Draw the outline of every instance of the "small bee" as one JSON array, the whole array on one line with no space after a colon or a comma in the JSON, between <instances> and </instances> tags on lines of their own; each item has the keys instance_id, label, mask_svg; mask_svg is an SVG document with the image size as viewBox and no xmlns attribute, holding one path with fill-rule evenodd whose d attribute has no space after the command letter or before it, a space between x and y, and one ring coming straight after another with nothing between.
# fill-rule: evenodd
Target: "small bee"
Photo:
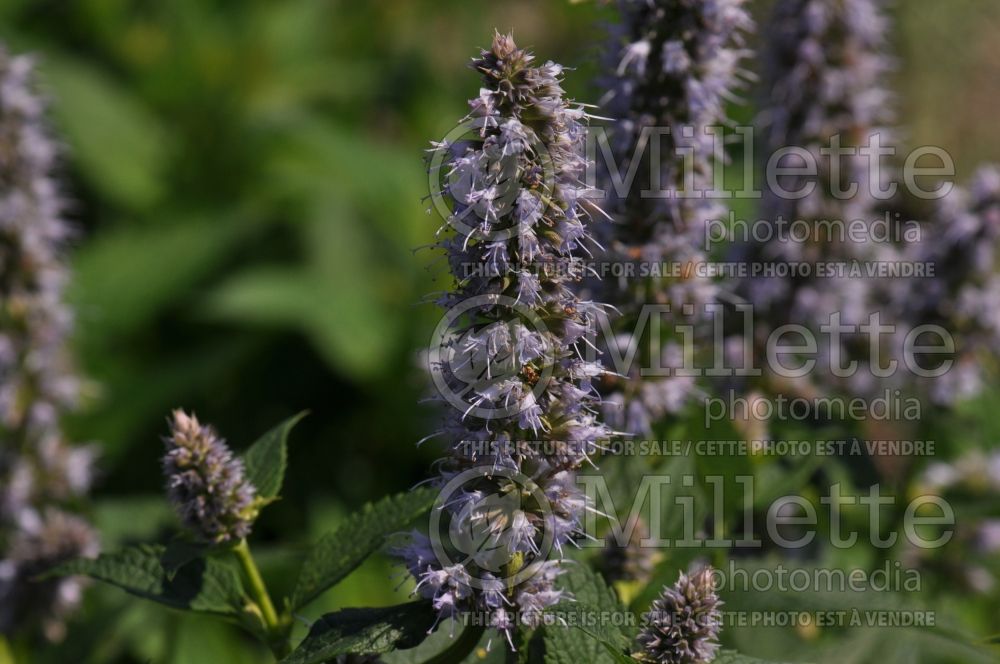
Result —
<instances>
[{"instance_id":1,"label":"small bee","mask_svg":"<svg viewBox=\"0 0 1000 664\"><path fill-rule=\"evenodd\" d=\"M541 168L537 166L534 166L524 174L524 183L531 189L538 189L544 182L543 172Z\"/></svg>"},{"instance_id":2,"label":"small bee","mask_svg":"<svg viewBox=\"0 0 1000 664\"><path fill-rule=\"evenodd\" d=\"M538 382L540 375L537 369L532 365L528 364L523 367L522 372L523 376L528 383L533 386Z\"/></svg>"}]
</instances>

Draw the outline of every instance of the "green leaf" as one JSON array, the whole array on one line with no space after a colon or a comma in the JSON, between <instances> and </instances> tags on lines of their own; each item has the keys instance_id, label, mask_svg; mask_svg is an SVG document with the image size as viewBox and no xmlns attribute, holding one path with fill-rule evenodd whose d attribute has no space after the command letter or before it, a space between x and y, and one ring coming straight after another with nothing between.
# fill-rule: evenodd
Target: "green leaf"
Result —
<instances>
[{"instance_id":1,"label":"green leaf","mask_svg":"<svg viewBox=\"0 0 1000 664\"><path fill-rule=\"evenodd\" d=\"M713 661L713 664L781 664L770 661L743 655L737 652L729 650L721 650Z\"/></svg>"},{"instance_id":2,"label":"green leaf","mask_svg":"<svg viewBox=\"0 0 1000 664\"><path fill-rule=\"evenodd\" d=\"M281 489L287 464L287 439L291 430L307 413L302 412L286 420L263 435L243 454L248 478L256 488L258 497L269 501L277 497Z\"/></svg>"},{"instance_id":3,"label":"green leaf","mask_svg":"<svg viewBox=\"0 0 1000 664\"><path fill-rule=\"evenodd\" d=\"M412 204L426 194L427 183L425 175L413 168L412 156L407 152L364 136L346 126L331 123L319 118L296 114L294 118L294 131L287 131L287 141L280 146L269 161L269 178L277 188L297 197L317 198L317 193L331 192L334 198L350 202L370 220L372 226L384 240L382 251L401 258L409 253L414 246L426 240L427 219L423 206ZM394 196L385 196L386 191L394 191Z\"/></svg>"},{"instance_id":4,"label":"green leaf","mask_svg":"<svg viewBox=\"0 0 1000 664\"><path fill-rule=\"evenodd\" d=\"M601 644L605 649L608 655L618 664L635 664L637 661L630 656L625 654L610 643L591 633L590 637L599 639Z\"/></svg>"},{"instance_id":5,"label":"green leaf","mask_svg":"<svg viewBox=\"0 0 1000 664\"><path fill-rule=\"evenodd\" d=\"M383 608L346 609L325 615L314 623L307 636L291 655L283 660L281 664L320 664L343 654L377 654L416 646L425 638L437 619L436 613L428 602L421 601Z\"/></svg>"},{"instance_id":6,"label":"green leaf","mask_svg":"<svg viewBox=\"0 0 1000 664\"><path fill-rule=\"evenodd\" d=\"M607 613L595 607L579 602L567 602L556 607L553 612L568 623L552 622L544 627L544 659L545 663L568 664L583 661L612 664L635 663L626 653L630 644L619 628L602 622ZM617 611L625 611L622 607Z\"/></svg>"},{"instance_id":7,"label":"green leaf","mask_svg":"<svg viewBox=\"0 0 1000 664\"><path fill-rule=\"evenodd\" d=\"M208 544L180 539L176 539L169 542L160 558L161 563L167 576L168 580L172 580L180 569L186 565L205 556L210 548Z\"/></svg>"},{"instance_id":8,"label":"green leaf","mask_svg":"<svg viewBox=\"0 0 1000 664\"><path fill-rule=\"evenodd\" d=\"M366 223L339 200L325 198L311 204L300 226L306 259L306 265L290 267L251 267L230 277L209 293L202 307L206 316L239 323L293 330L305 336L332 366L347 376L366 379L385 372L391 366L399 340L399 329L403 322L401 310L411 299L412 280L398 278L399 263L387 265L383 247L365 231Z\"/></svg>"},{"instance_id":9,"label":"green leaf","mask_svg":"<svg viewBox=\"0 0 1000 664\"><path fill-rule=\"evenodd\" d=\"M74 279L70 285L70 297L80 311L80 332L84 344L105 355L118 347L120 338L150 324L167 309L192 299L199 291L199 286L224 264L227 257L245 246L245 240L258 226L256 220L249 217L214 212L180 215L167 212L142 225L122 220L103 228L74 253Z\"/></svg>"},{"instance_id":10,"label":"green leaf","mask_svg":"<svg viewBox=\"0 0 1000 664\"><path fill-rule=\"evenodd\" d=\"M551 612L557 615L562 614L569 626L556 623L546 624L544 639L546 664L577 664L584 662L599 664L616 664L631 661L624 653L632 641L628 626L631 621L626 609L600 575L581 563L566 565L566 572L560 577L559 586L572 594L574 600L560 603ZM581 638L580 632L586 634L588 638Z\"/></svg>"},{"instance_id":11,"label":"green leaf","mask_svg":"<svg viewBox=\"0 0 1000 664\"><path fill-rule=\"evenodd\" d=\"M126 496L98 497L92 501L92 511L94 526L101 534L102 545L105 550L113 550L142 541L151 541L176 523L176 516L169 503L163 499L163 494L150 494L146 495L133 493Z\"/></svg>"},{"instance_id":12,"label":"green leaf","mask_svg":"<svg viewBox=\"0 0 1000 664\"><path fill-rule=\"evenodd\" d=\"M399 531L416 518L431 508L438 494L437 490L430 487L422 487L412 491L384 498L374 504L368 504L359 512L352 515L337 529L321 537L311 550L301 570L292 599L292 608L300 608L343 579L383 544L388 536Z\"/></svg>"},{"instance_id":13,"label":"green leaf","mask_svg":"<svg viewBox=\"0 0 1000 664\"><path fill-rule=\"evenodd\" d=\"M597 662L613 664L634 664L634 660L627 654L630 644L629 640L623 637L622 631L613 625L602 622L607 612L579 602L566 603L555 608L555 612L568 624L557 622L546 624L544 632L544 662L549 663L568 664L581 661L580 657L586 657L588 662Z\"/></svg>"},{"instance_id":14,"label":"green leaf","mask_svg":"<svg viewBox=\"0 0 1000 664\"><path fill-rule=\"evenodd\" d=\"M205 620L198 615L189 614L178 616L165 631L169 634L167 647L161 656L147 660L138 660L170 664L213 664L239 662L239 664L259 664L274 660L262 658L260 650L253 641L246 639L237 628L212 620ZM142 631L144 626L140 624L132 627L137 631Z\"/></svg>"},{"instance_id":15,"label":"green leaf","mask_svg":"<svg viewBox=\"0 0 1000 664\"><path fill-rule=\"evenodd\" d=\"M0 664L16 664L16 661L12 652L11 651L6 638L0 638Z\"/></svg>"},{"instance_id":16,"label":"green leaf","mask_svg":"<svg viewBox=\"0 0 1000 664\"><path fill-rule=\"evenodd\" d=\"M94 559L75 559L59 566L49 574L61 576L79 574L116 586L130 593L174 608L221 615L234 616L241 614L245 603L243 589L237 570L227 563L212 557L198 559L185 564L173 574L168 574L165 562L166 547L159 545L140 545L109 554L104 554Z\"/></svg>"},{"instance_id":17,"label":"green leaf","mask_svg":"<svg viewBox=\"0 0 1000 664\"><path fill-rule=\"evenodd\" d=\"M43 70L47 80L54 88L57 101L52 107L57 123L69 140L71 147L71 159L78 163L78 171L100 194L133 209L149 208L162 197L167 179L162 175L168 160L166 135L157 117L133 94L97 67L92 67L76 56L71 58L49 57Z\"/></svg>"},{"instance_id":18,"label":"green leaf","mask_svg":"<svg viewBox=\"0 0 1000 664\"><path fill-rule=\"evenodd\" d=\"M449 620L442 620L433 633L416 647L383 654L379 659L386 664L426 664L450 651L467 627L463 627L460 623ZM472 664L507 664L506 648L497 641L503 639L493 630L485 630L473 652L461 661Z\"/></svg>"}]
</instances>

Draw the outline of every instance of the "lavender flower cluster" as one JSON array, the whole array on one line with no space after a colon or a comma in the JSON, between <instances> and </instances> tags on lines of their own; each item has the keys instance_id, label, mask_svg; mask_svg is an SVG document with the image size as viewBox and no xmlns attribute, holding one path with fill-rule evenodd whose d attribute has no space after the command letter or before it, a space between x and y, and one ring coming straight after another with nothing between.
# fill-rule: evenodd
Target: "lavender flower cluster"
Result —
<instances>
[{"instance_id":1,"label":"lavender flower cluster","mask_svg":"<svg viewBox=\"0 0 1000 664\"><path fill-rule=\"evenodd\" d=\"M780 325L792 323L813 327L839 312L841 324L857 326L867 323L870 315L878 311L894 328L885 348L895 357L902 357L905 338L923 325L933 325L945 329L955 341L955 365L943 375L925 378L909 370L882 378L867 369L868 345L842 335L840 348L820 347L819 352L860 363L861 369L845 381L821 370L833 362L820 360L804 389L847 390L856 394L876 394L889 387L928 395L936 404L949 405L981 391L985 358L1000 351L1000 320L996 315L1000 284L995 276L997 240L1000 229L1000 172L991 166L979 170L968 189L957 189L941 199L920 224L921 240L909 243L831 242L821 238L808 243L778 241L742 248L744 259L771 263L881 261L928 266L934 277L886 280L842 277L791 278L786 276L756 277L742 281L735 290L753 304L759 342ZM795 200L766 189L760 211L764 220L803 220L817 223L861 220L870 224L902 201L876 201L871 185L886 185L897 173L884 165L877 173L883 182L873 183L866 156L854 155L841 160L840 181L857 184L856 196L834 197L826 183L836 181L831 162L821 154L822 147L859 147L877 137L884 146L893 138L891 99L882 82L892 63L884 53L889 22L878 0L780 0L767 26L765 87L768 97L762 118L767 128L767 156L788 145L806 149L820 169L814 176L778 174L778 183L784 191L799 191L809 182L818 185L808 196Z\"/></svg>"},{"instance_id":2,"label":"lavender flower cluster","mask_svg":"<svg viewBox=\"0 0 1000 664\"><path fill-rule=\"evenodd\" d=\"M462 329L445 343L443 358L432 368L445 392L469 395L466 409L449 408L439 435L446 439L450 454L437 463L436 485L460 484L439 509L451 532L470 532L471 547L439 542L418 534L397 551L417 583L415 593L431 600L443 620L469 611L488 616L488 624L509 637L515 624L537 624L542 612L565 596L555 585L563 550L577 536L588 501L575 484L575 472L611 433L595 416L599 401L591 382L604 372L598 363L585 361L578 346L601 307L575 294L572 262L590 243L588 191L581 180L586 164L583 156L585 111L568 103L561 85L563 67L551 62L535 66L533 54L517 47L510 35L499 34L471 65L482 77L481 93L470 101L472 138L437 144L434 149L447 176L440 192L452 208L439 244L453 267L454 289L438 300L443 307L477 305L465 315ZM456 266L470 262L492 266L467 278ZM487 367L478 381L470 381L464 370L473 365Z\"/></svg>"},{"instance_id":3,"label":"lavender flower cluster","mask_svg":"<svg viewBox=\"0 0 1000 664\"><path fill-rule=\"evenodd\" d=\"M167 451L163 459L163 466L167 481L167 494L183 523L205 541L218 544L236 542L248 536L259 510L255 487L247 480L242 460L237 458L212 427L200 424L196 417L177 409L172 414L171 435L165 439Z\"/></svg>"},{"instance_id":4,"label":"lavender flower cluster","mask_svg":"<svg viewBox=\"0 0 1000 664\"><path fill-rule=\"evenodd\" d=\"M80 385L68 358L67 343L73 316L62 300L67 273L62 253L69 231L62 215L65 204L52 175L58 151L44 124L45 103L35 86L33 61L25 56L12 56L0 45L0 634L40 624L45 635L56 640L63 634L63 617L80 601L81 585L75 578L34 583L33 578L61 561L76 557L96 555L97 536L76 512L92 483L94 455L93 448L68 445L59 427L59 416L77 405Z\"/></svg>"},{"instance_id":5,"label":"lavender flower cluster","mask_svg":"<svg viewBox=\"0 0 1000 664\"><path fill-rule=\"evenodd\" d=\"M642 651L636 655L637 660L654 664L706 664L714 659L719 648L718 636L722 621L721 603L715 591L711 568L706 567L690 575L681 572L679 579L672 588L666 587L660 597L653 602L651 609L645 616L645 624L637 639Z\"/></svg>"},{"instance_id":6,"label":"lavender flower cluster","mask_svg":"<svg viewBox=\"0 0 1000 664\"><path fill-rule=\"evenodd\" d=\"M996 167L983 167L975 175L968 189L956 189L938 201L932 220L922 225L923 234L920 241L905 246L901 253L905 260L933 266L934 279L904 280L896 284L891 296L900 336L923 325L939 325L951 334L955 342L955 363L945 375L928 378L915 377L916 387L929 395L935 403L947 405L979 393L984 381L985 359L1000 352L1000 261L1000 171Z\"/></svg>"},{"instance_id":7,"label":"lavender flower cluster","mask_svg":"<svg viewBox=\"0 0 1000 664\"><path fill-rule=\"evenodd\" d=\"M891 64L884 52L888 22L877 0L779 0L765 29L764 108L760 116L765 129L765 159L790 145L809 154L809 162L819 165L813 175L775 173L778 188L766 187L759 211L763 220L814 223L815 241L793 242L775 233L777 240L740 248L743 260L776 264L865 261L894 257L878 255L880 251L895 252L891 244L878 248L873 242L831 241L821 233L822 224L861 221L870 226L878 218L880 205L871 194L869 163L858 153L841 158L839 174L834 173L832 160L821 151L833 145L856 149L878 139L885 146L893 136L886 126L892 122L891 98L882 82ZM871 280L850 277L824 278L813 272L809 277L765 276L742 280L736 292L752 304L760 338L785 324L800 324L810 328L839 311L842 325L863 325L874 308ZM857 196L835 197L828 183L839 180L857 184ZM817 371L811 378L815 387L844 388L833 375ZM848 357L857 354L847 340L842 348L819 348L820 352ZM786 154L780 164L784 167L802 167L806 160L800 155ZM853 389L867 392L866 371L858 371ZM802 191L809 185L815 185L805 197L792 198L783 192ZM885 181L894 175L885 168L879 176ZM830 362L819 362L816 367L830 366Z\"/></svg>"},{"instance_id":8,"label":"lavender flower cluster","mask_svg":"<svg viewBox=\"0 0 1000 664\"><path fill-rule=\"evenodd\" d=\"M610 172L605 173L603 186L608 196L605 206L616 222L601 237L608 248L607 259L614 262L685 266L682 274L604 284L603 298L621 310L620 328L627 331L613 341L621 350L647 347L634 333L640 305L652 303L670 306L669 320L694 324L706 321L706 305L718 299L717 283L692 268L709 260L703 250L706 223L724 216L726 208L711 197L678 197L676 192L708 192L713 190L715 162L724 158L718 139L707 131L721 132L726 121L725 106L747 75L739 63L749 52L744 46L744 33L754 27L742 0L620 0L621 21L608 49L614 58L604 110L616 123L611 132L614 161L619 173L660 173L660 180L647 185L663 193L653 198L640 194L648 183L635 183L619 196ZM653 422L681 410L698 391L693 378L680 376L638 380L637 369L625 377L612 379L605 416L611 425L631 433L650 435ZM679 346L668 342L663 350L661 364L675 368L685 360ZM658 154L650 146L655 141L659 146L660 161L653 163Z\"/></svg>"},{"instance_id":9,"label":"lavender flower cluster","mask_svg":"<svg viewBox=\"0 0 1000 664\"><path fill-rule=\"evenodd\" d=\"M806 149L820 166L819 175L778 174L778 182L785 191L798 191L808 178L819 183L830 182L830 162L821 152L834 138L844 147L860 147L877 137L885 146L893 136L888 126L895 120L890 95L883 82L892 65L885 51L889 23L878 0L780 0L767 24L764 57L764 89L767 101L761 119L766 128L767 156L789 145ZM857 155L844 161L846 181L858 184L858 195L842 200L832 196L826 187L820 186L803 198L791 199L768 187L761 207L765 217L808 220L855 219L869 220L876 206L867 178L870 174L866 160ZM796 260L812 258L810 252L824 250L823 246L792 247L793 254L777 252L775 257ZM849 245L843 248L849 256L857 246Z\"/></svg>"}]
</instances>

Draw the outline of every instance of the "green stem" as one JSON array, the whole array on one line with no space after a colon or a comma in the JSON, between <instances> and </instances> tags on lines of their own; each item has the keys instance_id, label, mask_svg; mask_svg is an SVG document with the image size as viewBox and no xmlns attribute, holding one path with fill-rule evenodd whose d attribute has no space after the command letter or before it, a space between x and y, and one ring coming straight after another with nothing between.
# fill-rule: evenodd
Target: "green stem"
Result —
<instances>
[{"instance_id":1,"label":"green stem","mask_svg":"<svg viewBox=\"0 0 1000 664\"><path fill-rule=\"evenodd\" d=\"M451 646L441 653L425 661L424 664L458 664L464 660L473 651L480 641L485 631L485 627L481 626L467 626Z\"/></svg>"},{"instance_id":2,"label":"green stem","mask_svg":"<svg viewBox=\"0 0 1000 664\"><path fill-rule=\"evenodd\" d=\"M268 592L266 586L245 539L241 539L239 543L232 549L249 583L250 594L260 610L261 615L269 637L269 646L276 657L280 659L290 652L285 626L280 619Z\"/></svg>"}]
</instances>

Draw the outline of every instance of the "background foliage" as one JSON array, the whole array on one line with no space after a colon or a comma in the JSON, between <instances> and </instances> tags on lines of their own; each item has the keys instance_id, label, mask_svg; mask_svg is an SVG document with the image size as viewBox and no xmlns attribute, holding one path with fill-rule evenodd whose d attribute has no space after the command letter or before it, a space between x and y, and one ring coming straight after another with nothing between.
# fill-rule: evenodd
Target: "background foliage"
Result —
<instances>
[{"instance_id":1,"label":"background foliage","mask_svg":"<svg viewBox=\"0 0 1000 664\"><path fill-rule=\"evenodd\" d=\"M170 531L174 521L161 497L160 456L165 414L175 406L191 407L241 449L275 423L305 408L312 412L294 432L284 498L265 512L255 531L266 571L289 591L306 542L329 530L364 502L407 489L422 478L438 450L413 444L433 428L434 412L417 404L425 389L415 353L426 344L437 313L420 299L440 286L445 271L430 252L413 252L430 240L437 223L425 213L422 150L460 115L477 82L463 66L496 28L508 29L540 55L577 68L566 80L572 97L594 102L601 94L591 86L608 9L591 3L513 1L493 4L458 0L295 0L290 2L183 0L155 3L126 0L0 0L0 36L15 50L37 52L68 152L65 177L77 228L72 296L79 315L76 345L90 384L88 410L70 424L76 439L100 441L103 450L95 513L107 549ZM978 161L1000 156L1000 127L993 120L1000 95L1000 6L990 0L912 0L896 4L899 108L913 144L943 144L967 175ZM223 624L174 613L95 586L64 643L39 661L182 662L267 661L266 653ZM342 606L398 604L407 594L384 559L375 557L311 608L307 619ZM957 444L995 444L989 401L968 416ZM769 642L731 633L746 653L781 656L786 643L810 637L788 632ZM965 616L967 625L1000 631L987 613Z\"/></svg>"}]
</instances>

